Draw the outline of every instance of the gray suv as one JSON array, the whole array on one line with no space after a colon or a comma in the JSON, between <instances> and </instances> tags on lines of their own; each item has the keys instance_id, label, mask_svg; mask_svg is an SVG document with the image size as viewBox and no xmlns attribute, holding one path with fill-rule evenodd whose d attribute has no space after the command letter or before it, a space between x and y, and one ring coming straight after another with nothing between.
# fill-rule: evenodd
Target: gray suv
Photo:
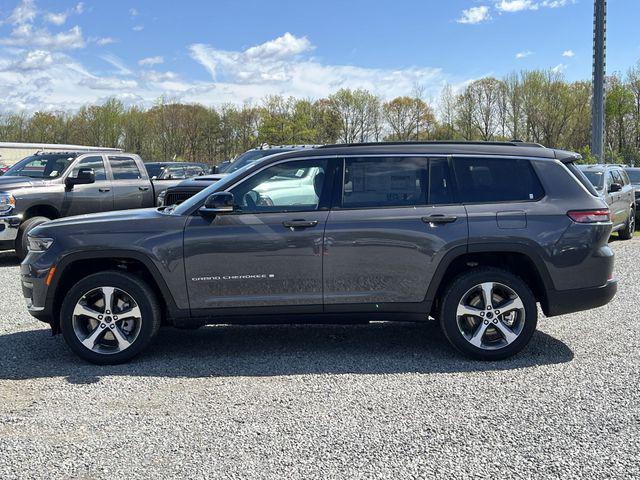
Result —
<instances>
[{"instance_id":1,"label":"gray suv","mask_svg":"<svg viewBox=\"0 0 640 480\"><path fill-rule=\"evenodd\" d=\"M594 165L581 165L580 168L607 204L609 208L613 225L612 231L617 232L620 239L628 240L633 237L636 226L636 205L635 188L632 184L626 169L619 165L609 164L598 164Z\"/></svg>"},{"instance_id":2,"label":"gray suv","mask_svg":"<svg viewBox=\"0 0 640 480\"><path fill-rule=\"evenodd\" d=\"M450 343L464 354L481 359L498 360L519 352L530 341L537 324L537 302L548 317L605 305L615 295L617 284L613 276L614 255L607 243L612 227L609 209L574 163L580 155L523 143L440 143L336 145L269 156L233 173L177 206L64 218L38 226L29 234L29 254L21 265L22 285L29 312L61 333L72 350L88 361L104 364L126 362L147 347L162 324L188 329L207 324L316 322L413 321L437 320Z\"/></svg>"}]
</instances>

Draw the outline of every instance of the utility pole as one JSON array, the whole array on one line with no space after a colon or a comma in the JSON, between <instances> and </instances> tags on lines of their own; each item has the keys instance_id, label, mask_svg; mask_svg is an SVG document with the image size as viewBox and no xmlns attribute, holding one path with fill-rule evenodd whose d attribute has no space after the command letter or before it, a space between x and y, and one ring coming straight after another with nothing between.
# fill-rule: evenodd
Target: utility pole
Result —
<instances>
[{"instance_id":1,"label":"utility pole","mask_svg":"<svg viewBox=\"0 0 640 480\"><path fill-rule=\"evenodd\" d=\"M604 85L605 81L606 63L606 0L594 0L594 24L593 47L593 89L592 112L592 143L591 148L592 154L596 156L600 162L604 162L604 137L605 115L604 109L605 91Z\"/></svg>"}]
</instances>

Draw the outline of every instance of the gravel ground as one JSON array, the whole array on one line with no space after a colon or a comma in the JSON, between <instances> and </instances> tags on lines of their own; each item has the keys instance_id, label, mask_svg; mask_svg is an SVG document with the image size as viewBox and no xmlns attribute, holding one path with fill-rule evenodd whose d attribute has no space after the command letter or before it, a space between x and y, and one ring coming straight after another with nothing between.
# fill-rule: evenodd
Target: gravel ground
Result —
<instances>
[{"instance_id":1,"label":"gravel ground","mask_svg":"<svg viewBox=\"0 0 640 480\"><path fill-rule=\"evenodd\" d=\"M0 478L253 478L466 478L631 478L640 478L640 328L638 299L640 295L639 238L626 242L614 242L620 288L612 304L597 310L540 321L539 330L526 350L511 360L494 363L471 362L452 352L435 325L374 324L369 326L211 327L195 331L163 330L150 351L131 364L114 367L96 367L79 361L62 342L26 313L21 296L17 262L8 255L0 254Z\"/></svg>"}]
</instances>

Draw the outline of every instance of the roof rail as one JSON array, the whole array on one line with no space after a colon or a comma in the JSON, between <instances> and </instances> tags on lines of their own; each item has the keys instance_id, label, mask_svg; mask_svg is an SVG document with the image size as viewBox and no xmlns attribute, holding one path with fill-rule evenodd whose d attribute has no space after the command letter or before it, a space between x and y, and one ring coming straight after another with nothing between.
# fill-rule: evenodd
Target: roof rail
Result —
<instances>
[{"instance_id":1,"label":"roof rail","mask_svg":"<svg viewBox=\"0 0 640 480\"><path fill-rule=\"evenodd\" d=\"M410 141L388 142L372 142L354 143L332 144L323 145L317 148L347 147L374 146L415 145L477 145L500 146L530 147L541 148L547 148L538 143L524 142L519 140L507 141L451 141L447 140L445 141L439 140L437 141Z\"/></svg>"}]
</instances>

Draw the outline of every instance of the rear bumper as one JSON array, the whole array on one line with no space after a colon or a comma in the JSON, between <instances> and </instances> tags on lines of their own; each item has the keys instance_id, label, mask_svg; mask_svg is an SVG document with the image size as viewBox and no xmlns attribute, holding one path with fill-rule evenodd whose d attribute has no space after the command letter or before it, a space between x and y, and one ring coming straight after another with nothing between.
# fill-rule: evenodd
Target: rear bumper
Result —
<instances>
[{"instance_id":1,"label":"rear bumper","mask_svg":"<svg viewBox=\"0 0 640 480\"><path fill-rule=\"evenodd\" d=\"M611 279L603 286L579 289L558 291L559 290L551 290L547 292L547 304L545 309L545 315L549 317L597 308L606 304L614 297L617 291L617 280Z\"/></svg>"}]
</instances>

